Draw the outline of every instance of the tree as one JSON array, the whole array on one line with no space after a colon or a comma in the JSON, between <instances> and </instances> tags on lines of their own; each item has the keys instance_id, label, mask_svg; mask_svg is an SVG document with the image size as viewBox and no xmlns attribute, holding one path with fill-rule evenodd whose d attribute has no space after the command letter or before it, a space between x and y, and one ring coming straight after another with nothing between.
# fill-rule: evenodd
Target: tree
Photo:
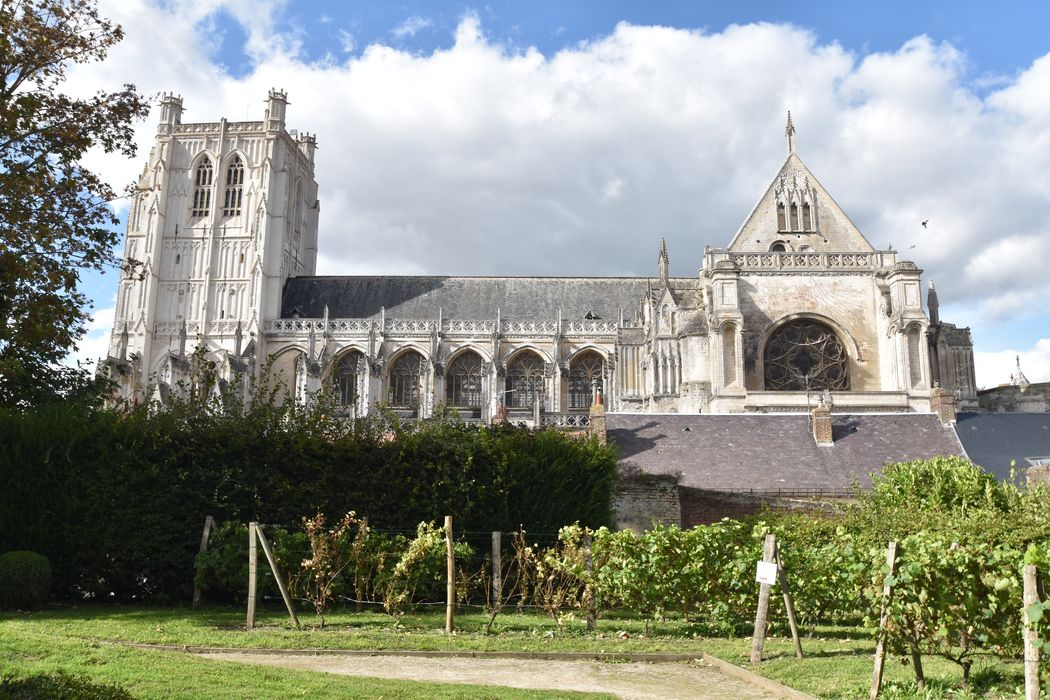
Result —
<instances>
[{"instance_id":1,"label":"tree","mask_svg":"<svg viewBox=\"0 0 1050 700\"><path fill-rule=\"evenodd\" d=\"M112 250L117 241L116 217L109 203L116 198L110 186L83 165L83 158L91 147L132 157L135 153L131 123L148 114L148 101L127 83L117 92L98 92L90 98L75 98L62 92L68 67L100 60L124 37L121 27L99 16L94 0L0 0L0 189L0 405L26 405L69 393L87 380L86 370L61 367L58 362L84 333L86 296L78 289L80 271L117 264Z\"/></svg>"}]
</instances>

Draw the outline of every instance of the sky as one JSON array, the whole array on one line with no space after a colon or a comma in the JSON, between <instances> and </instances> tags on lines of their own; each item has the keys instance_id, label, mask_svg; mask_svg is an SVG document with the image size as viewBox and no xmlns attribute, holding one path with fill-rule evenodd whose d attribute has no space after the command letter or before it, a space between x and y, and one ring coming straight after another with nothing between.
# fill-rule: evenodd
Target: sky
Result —
<instances>
[{"instance_id":1,"label":"sky","mask_svg":"<svg viewBox=\"0 0 1050 700\"><path fill-rule=\"evenodd\" d=\"M880 250L892 245L936 282L943 320L973 329L978 386L1008 382L1017 357L1029 381L1050 381L1050 34L1050 2L980 2L526 2L281 2L277 0L101 0L102 13L122 24L127 35L103 63L79 66L70 73L67 91L82 95L132 82L145 94L178 93L185 99L183 121L261 120L267 91L273 86L289 92L288 128L318 134L316 175L321 193L318 274L655 275L659 241L666 238L673 276L696 276L705 245L726 247L787 155L783 129L787 110L792 111L798 154L871 242ZM117 275L83 274L94 318L75 356L91 360L104 355L113 315ZM88 162L119 190L140 174L156 131L156 112L136 127L139 156L131 160L93 152Z\"/></svg>"}]
</instances>

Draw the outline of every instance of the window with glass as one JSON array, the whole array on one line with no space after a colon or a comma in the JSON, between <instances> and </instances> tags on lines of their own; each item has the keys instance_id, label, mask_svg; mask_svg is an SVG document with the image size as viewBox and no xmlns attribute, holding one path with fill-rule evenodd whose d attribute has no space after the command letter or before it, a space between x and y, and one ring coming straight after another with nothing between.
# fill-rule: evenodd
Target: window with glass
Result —
<instances>
[{"instance_id":1,"label":"window with glass","mask_svg":"<svg viewBox=\"0 0 1050 700\"><path fill-rule=\"evenodd\" d=\"M543 394L544 370L544 360L533 352L523 352L516 356L508 363L506 379L506 405L515 408L532 408L535 402L542 402Z\"/></svg>"},{"instance_id":2,"label":"window with glass","mask_svg":"<svg viewBox=\"0 0 1050 700\"><path fill-rule=\"evenodd\" d=\"M586 351L573 359L570 365L569 380L569 410L576 410L588 409L593 403L596 391L603 391L603 383L605 363L601 355L594 351Z\"/></svg>"},{"instance_id":3,"label":"window with glass","mask_svg":"<svg viewBox=\"0 0 1050 700\"><path fill-rule=\"evenodd\" d=\"M213 178L213 168L210 160L206 156L199 164L196 170L194 184L194 189L191 215L195 217L203 217L208 216L210 209L211 190Z\"/></svg>"},{"instance_id":4,"label":"window with glass","mask_svg":"<svg viewBox=\"0 0 1050 700\"><path fill-rule=\"evenodd\" d=\"M337 364L333 377L333 387L338 405L345 407L352 407L356 405L356 401L359 394L359 378L364 367L365 358L360 351L352 351L343 356Z\"/></svg>"},{"instance_id":5,"label":"window with glass","mask_svg":"<svg viewBox=\"0 0 1050 700\"><path fill-rule=\"evenodd\" d=\"M421 385L424 359L417 351L407 351L399 356L390 368L388 400L393 407L417 407L420 402Z\"/></svg>"},{"instance_id":6,"label":"window with glass","mask_svg":"<svg viewBox=\"0 0 1050 700\"><path fill-rule=\"evenodd\" d=\"M799 319L785 324L774 332L767 342L763 353L765 390L809 391L814 390L849 390L848 354L833 330L825 324L809 319Z\"/></svg>"},{"instance_id":7,"label":"window with glass","mask_svg":"<svg viewBox=\"0 0 1050 700\"><path fill-rule=\"evenodd\" d=\"M242 194L244 178L244 169L243 164L239 156L235 156L233 160L228 167L226 177L226 186L223 207L223 217L235 216L241 213Z\"/></svg>"},{"instance_id":8,"label":"window with glass","mask_svg":"<svg viewBox=\"0 0 1050 700\"><path fill-rule=\"evenodd\" d=\"M472 351L467 351L458 355L449 366L445 373L446 383L446 402L451 406L459 408L480 408L482 403L482 359L478 354Z\"/></svg>"}]
</instances>

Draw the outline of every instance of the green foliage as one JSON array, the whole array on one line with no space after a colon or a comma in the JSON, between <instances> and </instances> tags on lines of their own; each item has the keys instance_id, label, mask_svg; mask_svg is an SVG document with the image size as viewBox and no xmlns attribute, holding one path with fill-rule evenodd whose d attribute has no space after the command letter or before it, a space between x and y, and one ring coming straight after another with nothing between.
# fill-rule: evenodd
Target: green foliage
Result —
<instances>
[{"instance_id":1,"label":"green foliage","mask_svg":"<svg viewBox=\"0 0 1050 700\"><path fill-rule=\"evenodd\" d=\"M51 674L43 674L22 678L0 677L0 698L7 700L132 700L133 696L126 690L116 685L94 682L87 678L75 676L62 672Z\"/></svg>"},{"instance_id":2,"label":"green foliage","mask_svg":"<svg viewBox=\"0 0 1050 700\"><path fill-rule=\"evenodd\" d=\"M75 598L185 600L189 598L192 567L204 517L211 514L218 521L297 523L303 514L320 512L335 518L351 510L368 517L372 528L405 529L447 513L455 514L457 526L469 530L512 530L521 525L540 531L578 520L592 527L607 524L615 471L615 452L593 440L579 440L560 433L470 426L454 418L394 426L393 440L383 419L342 422L331 418L322 402L301 407L281 400L280 388L260 382L252 401L217 403L207 391L175 402L160 412L145 406L124 415L74 404L54 405L26 411L0 411L0 478L7 488L0 492L0 549L30 549L44 553L53 562L57 594Z\"/></svg>"},{"instance_id":3,"label":"green foliage","mask_svg":"<svg viewBox=\"0 0 1050 700\"><path fill-rule=\"evenodd\" d=\"M51 586L52 572L50 563L45 556L31 551L12 551L0 555L0 609L33 609L41 607L46 601Z\"/></svg>"},{"instance_id":4,"label":"green foliage","mask_svg":"<svg viewBox=\"0 0 1050 700\"><path fill-rule=\"evenodd\" d=\"M117 219L109 203L116 197L110 186L84 165L85 156L92 149L132 156L135 152L132 122L148 114L148 101L131 85L81 98L65 94L67 71L74 65L100 61L124 35L120 27L99 16L95 1L71 2L64 0L26 0L0 3L0 320L0 406L24 406L48 402L91 385L86 371L61 367L59 362L84 332L87 300L79 288L80 269L101 270L116 263L112 251L117 240Z\"/></svg>"},{"instance_id":5,"label":"green foliage","mask_svg":"<svg viewBox=\"0 0 1050 700\"><path fill-rule=\"evenodd\" d=\"M443 600L445 591L440 591L447 578L447 543L445 530L436 526L431 522L422 522L417 527L416 536L407 545L393 569L392 574L385 588L383 602L386 612L398 621L415 602ZM453 553L458 561L473 556L473 549L465 543L453 542Z\"/></svg>"}]
</instances>

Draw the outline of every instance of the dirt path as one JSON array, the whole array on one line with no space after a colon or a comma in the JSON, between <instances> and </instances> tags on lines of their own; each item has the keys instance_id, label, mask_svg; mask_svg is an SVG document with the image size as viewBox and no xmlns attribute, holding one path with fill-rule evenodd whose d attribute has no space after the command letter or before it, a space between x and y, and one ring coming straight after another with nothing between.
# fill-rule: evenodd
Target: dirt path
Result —
<instances>
[{"instance_id":1,"label":"dirt path","mask_svg":"<svg viewBox=\"0 0 1050 700\"><path fill-rule=\"evenodd\" d=\"M436 658L393 656L286 655L223 652L202 655L207 658L278 667L348 675L407 680L506 686L518 688L602 692L633 700L673 700L677 698L699 700L772 700L777 695L697 663L612 663L608 662L477 658Z\"/></svg>"}]
</instances>

